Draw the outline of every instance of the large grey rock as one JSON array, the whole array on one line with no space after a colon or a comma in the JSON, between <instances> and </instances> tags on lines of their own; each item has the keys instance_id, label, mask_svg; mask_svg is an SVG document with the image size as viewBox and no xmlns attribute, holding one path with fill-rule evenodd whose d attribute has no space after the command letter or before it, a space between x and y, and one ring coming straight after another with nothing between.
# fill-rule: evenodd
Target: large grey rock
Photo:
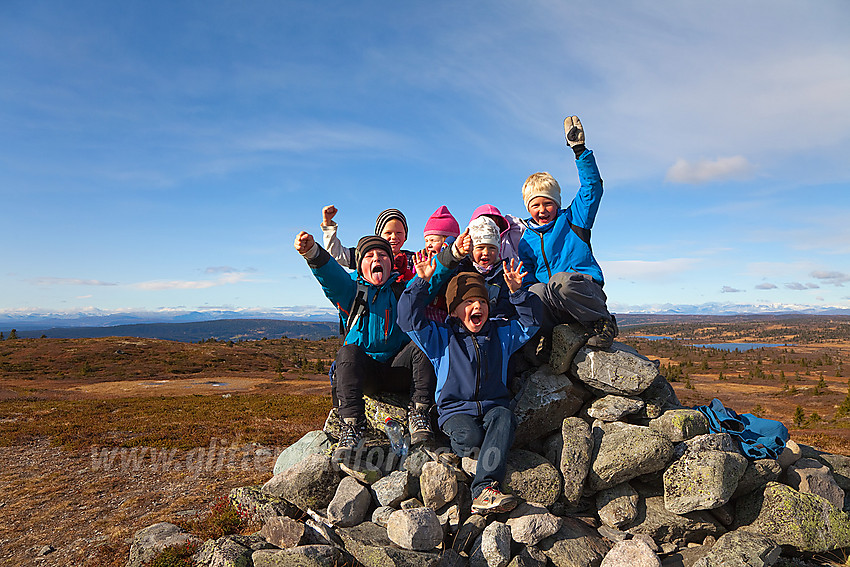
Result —
<instances>
[{"instance_id":1,"label":"large grey rock","mask_svg":"<svg viewBox=\"0 0 850 567\"><path fill-rule=\"evenodd\" d=\"M434 461L430 461L423 464L421 474L419 478L420 492L425 505L434 509L439 508L452 501L457 494L458 488L457 478L453 469L445 464Z\"/></svg>"},{"instance_id":2,"label":"large grey rock","mask_svg":"<svg viewBox=\"0 0 850 567\"><path fill-rule=\"evenodd\" d=\"M703 435L709 433L709 426L707 418L703 413L696 410L688 409L672 409L665 412L657 418L650 421L649 426L659 431L675 443L687 440L699 435Z\"/></svg>"},{"instance_id":3,"label":"large grey rock","mask_svg":"<svg viewBox=\"0 0 850 567\"><path fill-rule=\"evenodd\" d=\"M689 543L701 543L708 535L716 537L727 531L708 511L697 511L684 515L679 515L668 511L664 506L663 495L642 497L638 503L638 513L634 521L622 528L633 535L646 534L659 544L670 543L682 548Z\"/></svg>"},{"instance_id":4,"label":"large grey rock","mask_svg":"<svg viewBox=\"0 0 850 567\"><path fill-rule=\"evenodd\" d=\"M278 457L274 466L273 473L275 475L280 473L301 461L309 455L314 454L327 454L333 444L333 442L327 434L321 430L308 432L300 439L282 451Z\"/></svg>"},{"instance_id":5,"label":"large grey rock","mask_svg":"<svg viewBox=\"0 0 850 567\"><path fill-rule=\"evenodd\" d=\"M335 567L341 563L342 552L335 547L327 545L308 545L281 550L263 550L255 551L252 556L253 567Z\"/></svg>"},{"instance_id":6,"label":"large grey rock","mask_svg":"<svg viewBox=\"0 0 850 567\"><path fill-rule=\"evenodd\" d=\"M345 549L353 555L355 559L366 567L435 567L440 562L440 552L431 552L415 551L398 547L389 539L387 530L371 522L364 522L356 526L348 528L339 528L338 533L345 544Z\"/></svg>"},{"instance_id":7,"label":"large grey rock","mask_svg":"<svg viewBox=\"0 0 850 567\"><path fill-rule=\"evenodd\" d=\"M694 567L767 567L773 565L780 556L781 550L771 539L759 534L742 530L736 530L720 537L711 549L708 554L694 563Z\"/></svg>"},{"instance_id":8,"label":"large grey rock","mask_svg":"<svg viewBox=\"0 0 850 567\"><path fill-rule=\"evenodd\" d=\"M599 567L661 567L661 562L656 554L653 550L646 542L641 539L632 539L616 543L612 549L607 553Z\"/></svg>"},{"instance_id":9,"label":"large grey rock","mask_svg":"<svg viewBox=\"0 0 850 567\"><path fill-rule=\"evenodd\" d=\"M594 448L590 469L587 479L590 489L596 491L614 486L645 474L658 471L666 467L673 454L673 446L670 440L660 433L648 427L625 424L619 422L607 423L597 421L593 426Z\"/></svg>"},{"instance_id":10,"label":"large grey rock","mask_svg":"<svg viewBox=\"0 0 850 567\"><path fill-rule=\"evenodd\" d=\"M548 559L544 553L536 547L530 546L526 546L516 555L514 557L508 565L508 567L545 567L548 563Z\"/></svg>"},{"instance_id":11,"label":"large grey rock","mask_svg":"<svg viewBox=\"0 0 850 567\"><path fill-rule=\"evenodd\" d=\"M844 507L845 494L835 481L827 466L815 459L804 458L799 460L788 468L786 472L786 484L801 492L814 494L827 500L840 510Z\"/></svg>"},{"instance_id":12,"label":"large grey rock","mask_svg":"<svg viewBox=\"0 0 850 567\"><path fill-rule=\"evenodd\" d=\"M732 497L733 500L760 488L764 487L767 483L778 479L782 471L781 467L776 459L759 459L749 462L747 468L738 483L738 485Z\"/></svg>"},{"instance_id":13,"label":"large grey rock","mask_svg":"<svg viewBox=\"0 0 850 567\"><path fill-rule=\"evenodd\" d=\"M551 349L549 360L549 364L554 374L563 374L569 371L576 353L578 349L584 346L586 339L586 332L583 326L577 323L571 324L563 324L555 326L552 332Z\"/></svg>"},{"instance_id":14,"label":"large grey rock","mask_svg":"<svg viewBox=\"0 0 850 567\"><path fill-rule=\"evenodd\" d=\"M834 479L840 488L846 492L850 491L850 457L842 455L823 453L816 458L828 466Z\"/></svg>"},{"instance_id":15,"label":"large grey rock","mask_svg":"<svg viewBox=\"0 0 850 567\"><path fill-rule=\"evenodd\" d=\"M259 533L266 541L279 548L285 549L305 544L307 529L305 524L288 517L271 517L263 525Z\"/></svg>"},{"instance_id":16,"label":"large grey rock","mask_svg":"<svg viewBox=\"0 0 850 567\"><path fill-rule=\"evenodd\" d=\"M628 483L622 483L613 487L599 491L595 497L599 518L605 525L618 529L634 520L637 515L639 495Z\"/></svg>"},{"instance_id":17,"label":"large grey rock","mask_svg":"<svg viewBox=\"0 0 850 567\"><path fill-rule=\"evenodd\" d=\"M272 477L262 488L263 492L287 500L302 510L326 508L334 496L340 478L336 468L329 457L313 454L286 470Z\"/></svg>"},{"instance_id":18,"label":"large grey rock","mask_svg":"<svg viewBox=\"0 0 850 567\"><path fill-rule=\"evenodd\" d=\"M328 506L327 513L328 520L335 525L349 527L362 522L368 513L372 500L369 490L352 477L345 477L340 482L333 498Z\"/></svg>"},{"instance_id":19,"label":"large grey rock","mask_svg":"<svg viewBox=\"0 0 850 567\"><path fill-rule=\"evenodd\" d=\"M387 506L380 506L374 510L372 514L371 521L379 526L386 527L390 516L398 509Z\"/></svg>"},{"instance_id":20,"label":"large grey rock","mask_svg":"<svg viewBox=\"0 0 850 567\"><path fill-rule=\"evenodd\" d=\"M250 548L238 543L229 537L225 536L214 540L207 540L203 545L199 551L192 556L194 563L200 567L250 567L252 564L252 554L255 552Z\"/></svg>"},{"instance_id":21,"label":"large grey rock","mask_svg":"<svg viewBox=\"0 0 850 567\"><path fill-rule=\"evenodd\" d=\"M780 454L777 460L783 470L786 469L802 457L802 449L797 443L790 439L786 442L786 446Z\"/></svg>"},{"instance_id":22,"label":"large grey rock","mask_svg":"<svg viewBox=\"0 0 850 567\"><path fill-rule=\"evenodd\" d=\"M430 506L406 510L399 510L390 515L387 525L387 535L392 542L408 550L421 551L427 551L435 549L443 540L443 530L435 511Z\"/></svg>"},{"instance_id":23,"label":"large grey rock","mask_svg":"<svg viewBox=\"0 0 850 567\"><path fill-rule=\"evenodd\" d=\"M564 418L576 414L590 395L584 388L570 380L565 374L554 374L548 366L543 366L529 376L518 398L514 412L518 423L514 438L514 446L520 447L551 432L559 429Z\"/></svg>"},{"instance_id":24,"label":"large grey rock","mask_svg":"<svg viewBox=\"0 0 850 567\"><path fill-rule=\"evenodd\" d=\"M267 494L258 486L234 487L229 494L229 499L232 505L252 521L263 522L273 517L282 516L297 517L302 512L294 505L281 498Z\"/></svg>"},{"instance_id":25,"label":"large grey rock","mask_svg":"<svg viewBox=\"0 0 850 567\"><path fill-rule=\"evenodd\" d=\"M571 369L572 374L591 388L605 393L626 396L631 396L643 393L653 382L659 374L656 366L645 357L641 356L634 349L616 341L610 350L595 350L586 348L579 351L574 360Z\"/></svg>"},{"instance_id":26,"label":"large grey rock","mask_svg":"<svg viewBox=\"0 0 850 567\"><path fill-rule=\"evenodd\" d=\"M642 399L634 397L628 397L613 395L607 395L594 401L587 409L587 415L595 419L599 419L603 421L619 421L626 416L637 413L644 409L645 403Z\"/></svg>"},{"instance_id":27,"label":"large grey rock","mask_svg":"<svg viewBox=\"0 0 850 567\"><path fill-rule=\"evenodd\" d=\"M407 471L394 471L389 475L377 481L371 486L376 499L380 506L398 507L400 503L409 497L410 493L410 478L411 474Z\"/></svg>"},{"instance_id":28,"label":"large grey rock","mask_svg":"<svg viewBox=\"0 0 850 567\"><path fill-rule=\"evenodd\" d=\"M187 532L178 526L165 522L161 522L142 529L135 533L130 549L129 557L126 567L140 567L154 558L166 547L185 545L189 543L201 543L197 537Z\"/></svg>"},{"instance_id":29,"label":"large grey rock","mask_svg":"<svg viewBox=\"0 0 850 567\"><path fill-rule=\"evenodd\" d=\"M548 438L545 448L547 460L558 467L561 473L563 482L563 495L568 504L576 505L581 497L584 483L589 470L591 457L593 449L593 440L590 427L583 419L576 417L569 417L563 420L560 434L556 434Z\"/></svg>"},{"instance_id":30,"label":"large grey rock","mask_svg":"<svg viewBox=\"0 0 850 567\"><path fill-rule=\"evenodd\" d=\"M696 452L712 450L716 451L739 452L737 445L728 433L710 433L708 434L700 435L687 440L682 447L685 451Z\"/></svg>"},{"instance_id":31,"label":"large grey rock","mask_svg":"<svg viewBox=\"0 0 850 567\"><path fill-rule=\"evenodd\" d=\"M764 489L750 493L737 501L736 514L738 523L749 531L755 531L769 537L778 544L792 546L802 551L823 552L850 545L850 516L834 506L828 501L818 496L799 492L788 486L771 481Z\"/></svg>"},{"instance_id":32,"label":"large grey rock","mask_svg":"<svg viewBox=\"0 0 850 567\"><path fill-rule=\"evenodd\" d=\"M562 525L562 519L550 513L547 508L538 504L525 502L518 505L510 514L506 523L510 528L511 537L515 542L533 546L548 537L556 533Z\"/></svg>"},{"instance_id":33,"label":"large grey rock","mask_svg":"<svg viewBox=\"0 0 850 567\"><path fill-rule=\"evenodd\" d=\"M556 533L540 542L538 546L546 555L555 567L594 567L599 565L601 561L610 549L611 545L591 527L580 520L570 517L564 517L561 529Z\"/></svg>"},{"instance_id":34,"label":"large grey rock","mask_svg":"<svg viewBox=\"0 0 850 567\"><path fill-rule=\"evenodd\" d=\"M510 452L507 460L505 481L504 485L507 491L527 501L540 503L545 506L550 506L557 501L561 493L561 473L547 460L538 454L518 449Z\"/></svg>"},{"instance_id":35,"label":"large grey rock","mask_svg":"<svg viewBox=\"0 0 850 567\"><path fill-rule=\"evenodd\" d=\"M470 567L504 567L509 563L511 555L511 530L506 524L496 521L494 521L485 528L480 538L480 544L470 557L469 563Z\"/></svg>"},{"instance_id":36,"label":"large grey rock","mask_svg":"<svg viewBox=\"0 0 850 567\"><path fill-rule=\"evenodd\" d=\"M706 510L718 507L728 502L737 488L738 482L746 470L748 463L746 458L737 453L710 450L687 453L668 467L663 476L665 508L676 514L683 514L697 510Z\"/></svg>"}]
</instances>

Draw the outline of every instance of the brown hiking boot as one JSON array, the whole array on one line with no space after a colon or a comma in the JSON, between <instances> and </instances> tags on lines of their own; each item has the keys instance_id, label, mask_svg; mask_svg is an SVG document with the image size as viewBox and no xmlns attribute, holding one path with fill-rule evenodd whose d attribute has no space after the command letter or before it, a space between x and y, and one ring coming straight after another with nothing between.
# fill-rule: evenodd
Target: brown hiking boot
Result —
<instances>
[{"instance_id":1,"label":"brown hiking boot","mask_svg":"<svg viewBox=\"0 0 850 567\"><path fill-rule=\"evenodd\" d=\"M431 440L433 435L430 424L430 408L427 404L419 403L415 403L409 408L408 419L408 427L410 434L410 444L413 445Z\"/></svg>"},{"instance_id":2,"label":"brown hiking boot","mask_svg":"<svg viewBox=\"0 0 850 567\"><path fill-rule=\"evenodd\" d=\"M474 498L471 506L472 512L484 515L494 513L499 513L511 511L519 504L519 498L511 494L502 493L499 489L498 484L494 483L485 487L478 496Z\"/></svg>"},{"instance_id":3,"label":"brown hiking boot","mask_svg":"<svg viewBox=\"0 0 850 567\"><path fill-rule=\"evenodd\" d=\"M366 434L367 424L365 417L358 418L344 418L342 422L340 438L332 457L335 462L340 463L345 461L350 462L354 454L362 445Z\"/></svg>"}]
</instances>

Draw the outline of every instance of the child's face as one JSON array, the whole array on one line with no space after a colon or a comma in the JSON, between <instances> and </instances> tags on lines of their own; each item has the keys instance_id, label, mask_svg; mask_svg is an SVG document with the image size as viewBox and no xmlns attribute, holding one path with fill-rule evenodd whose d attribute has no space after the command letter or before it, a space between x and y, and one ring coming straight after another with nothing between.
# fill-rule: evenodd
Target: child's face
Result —
<instances>
[{"instance_id":1,"label":"child's face","mask_svg":"<svg viewBox=\"0 0 850 567\"><path fill-rule=\"evenodd\" d=\"M498 248L492 245L486 244L479 244L474 247L472 253L473 262L484 268L490 268L497 264L500 261Z\"/></svg>"},{"instance_id":2,"label":"child's face","mask_svg":"<svg viewBox=\"0 0 850 567\"><path fill-rule=\"evenodd\" d=\"M398 254L402 246L406 240L406 233L403 224L398 219L393 219L386 223L380 236L387 240L390 244L394 254Z\"/></svg>"},{"instance_id":3,"label":"child's face","mask_svg":"<svg viewBox=\"0 0 850 567\"><path fill-rule=\"evenodd\" d=\"M446 239L446 236L436 235L429 235L424 237L426 250L428 251L429 255L439 253Z\"/></svg>"},{"instance_id":4,"label":"child's face","mask_svg":"<svg viewBox=\"0 0 850 567\"><path fill-rule=\"evenodd\" d=\"M557 204L551 199L544 197L537 197L531 201L528 208L533 220L538 224L543 225L555 219L558 209Z\"/></svg>"},{"instance_id":5,"label":"child's face","mask_svg":"<svg viewBox=\"0 0 850 567\"><path fill-rule=\"evenodd\" d=\"M386 251L378 248L373 248L364 255L361 260L361 272L364 279L368 282L374 285L380 285L386 282L390 276L392 264L391 260Z\"/></svg>"},{"instance_id":6,"label":"child's face","mask_svg":"<svg viewBox=\"0 0 850 567\"><path fill-rule=\"evenodd\" d=\"M466 329L473 334L479 332L487 321L489 316L489 302L481 298L473 298L464 301L455 309L452 315L460 320Z\"/></svg>"}]
</instances>

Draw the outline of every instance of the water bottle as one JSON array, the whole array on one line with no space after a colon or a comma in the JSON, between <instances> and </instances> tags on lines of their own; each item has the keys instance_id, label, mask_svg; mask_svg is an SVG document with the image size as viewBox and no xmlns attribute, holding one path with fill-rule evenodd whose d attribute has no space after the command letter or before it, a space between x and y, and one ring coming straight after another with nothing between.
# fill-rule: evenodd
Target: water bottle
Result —
<instances>
[{"instance_id":1,"label":"water bottle","mask_svg":"<svg viewBox=\"0 0 850 567\"><path fill-rule=\"evenodd\" d=\"M386 417L384 424L384 429L390 442L392 450L397 456L404 457L407 455L409 447L409 440L405 433L404 427L399 421L392 417Z\"/></svg>"}]
</instances>

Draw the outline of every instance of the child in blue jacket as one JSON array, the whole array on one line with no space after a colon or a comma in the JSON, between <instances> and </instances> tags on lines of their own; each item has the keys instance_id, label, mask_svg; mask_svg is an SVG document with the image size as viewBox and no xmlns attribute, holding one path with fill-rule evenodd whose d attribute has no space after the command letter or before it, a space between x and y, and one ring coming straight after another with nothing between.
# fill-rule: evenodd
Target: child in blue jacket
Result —
<instances>
[{"instance_id":1,"label":"child in blue jacket","mask_svg":"<svg viewBox=\"0 0 850 567\"><path fill-rule=\"evenodd\" d=\"M546 308L543 332L548 333L556 324L578 322L586 328L589 338L586 345L597 348L609 348L617 334L616 321L607 309L602 270L593 255L590 243L590 235L603 192L602 181L592 151L585 148L585 134L577 115L565 119L564 126L567 143L575 154L581 187L569 207L561 209L561 188L551 174L540 172L529 176L522 188L524 203L532 218L525 220L526 229L519 244L519 257L530 272L531 291L541 298Z\"/></svg>"},{"instance_id":2,"label":"child in blue jacket","mask_svg":"<svg viewBox=\"0 0 850 567\"><path fill-rule=\"evenodd\" d=\"M433 404L434 376L430 361L397 325L397 302L405 284L392 269L393 251L389 242L380 236L366 236L360 239L354 253L356 272L350 274L316 243L312 235L303 231L295 238L295 248L304 257L327 297L336 307L347 324L345 340L335 359L335 378L333 382L333 393L342 422L342 432L333 458L338 461L348 460L362 442L366 429L364 394L372 395L379 392L412 392L408 419L412 442L422 442L431 437L429 410Z\"/></svg>"},{"instance_id":3,"label":"child in blue jacket","mask_svg":"<svg viewBox=\"0 0 850 567\"><path fill-rule=\"evenodd\" d=\"M489 318L489 300L482 276L474 272L462 272L453 277L445 291L450 314L445 322L430 321L425 315L425 308L429 301L429 282L435 270L434 263L421 254L415 263L417 277L412 280L399 300L399 325L426 354L433 364L437 374L436 397L439 427L449 436L453 451L460 456L468 456L478 449L478 466L472 485L473 511L486 514L511 510L519 503L515 496L502 493L499 487L505 476L507 455L513 441L516 419L509 406L512 394L507 385L508 358L536 333L542 305L537 297L521 287L523 275L521 263L504 267L504 279L511 292L511 300L517 310L517 318L510 320Z\"/></svg>"}]
</instances>

